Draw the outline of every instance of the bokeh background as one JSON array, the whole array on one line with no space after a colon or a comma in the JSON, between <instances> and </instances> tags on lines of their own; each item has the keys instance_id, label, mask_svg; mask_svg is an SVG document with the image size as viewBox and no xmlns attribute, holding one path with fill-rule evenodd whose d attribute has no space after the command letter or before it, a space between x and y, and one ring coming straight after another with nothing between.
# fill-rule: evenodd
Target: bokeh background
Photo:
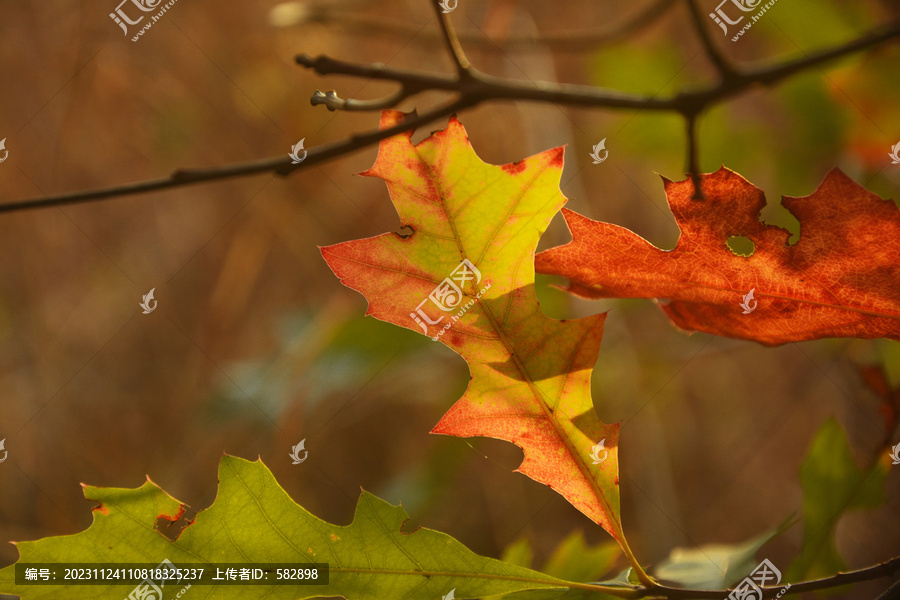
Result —
<instances>
[{"instance_id":1,"label":"bokeh background","mask_svg":"<svg viewBox=\"0 0 900 600\"><path fill-rule=\"evenodd\" d=\"M608 536L549 489L515 472L522 452L504 441L429 436L429 430L465 389L469 374L462 358L416 333L363 317L366 300L337 282L316 247L397 230L401 226L382 181L354 176L374 162L374 147L284 178L265 175L80 205L0 214L0 434L10 455L0 466L0 566L17 560L11 541L72 534L89 527L92 513L79 484L138 488L147 476L191 508L186 519L215 500L217 464L223 452L266 462L290 496L321 519L347 524L361 487L409 511L411 523L447 532L480 554L498 557L515 540L528 539L538 568L567 534L581 529L590 545L608 541ZM0 202L150 179L183 167L207 167L284 154L302 137L307 148L377 127L378 114L331 112L308 103L314 89L335 89L341 97L376 98L393 90L392 85L344 77L321 77L294 64L298 52L451 74L433 12L424 0L342 0L281 6L272 1L236 3L181 0L135 43L109 19L115 0L0 2L0 132L10 156L0 167ZM858 465L873 464L885 438L880 397L864 384L859 365L881 365L893 387L900 387L900 344L883 340L828 340L774 347L677 331L651 301L577 301L541 279L537 291L548 315L569 318L610 310L593 386L596 410L605 422L622 422L622 514L632 548L646 563L660 563L674 547L738 543L770 530L803 508L798 470L816 431L833 415L846 430ZM798 231L797 222L778 205L781 195L808 196L834 165L882 198L900 198L900 166L892 166L887 152L900 138L900 45L895 42L795 77L780 86L753 90L714 108L700 121L701 167L710 172L725 164L767 192L766 220ZM505 164L554 146L567 146L561 188L575 211L630 228L662 248L673 248L679 234L665 201L661 177L684 178L685 126L676 115L497 102L460 114L476 152L488 163ZM662 97L715 80L681 2L672 2L646 29L606 43L565 50L539 42L512 47L506 38L615 28L651 2L461 0L452 15L473 65L498 76L588 84ZM888 22L900 12L894 1L781 0L735 44L707 23L722 52L739 65L765 64L841 43ZM844 517L835 536L841 553L854 569L888 559L900 548L900 474L888 475L884 505ZM803 532L795 525L757 554L785 567L801 550ZM567 242L568 234L559 216L541 241L541 249ZM405 101L399 108L424 110L445 98L434 92ZM889 585L885 578L844 594L869 599ZM590 148L605 137L609 159L592 165ZM159 307L145 316L137 303L153 287ZM293 466L288 453L303 438L310 456Z\"/></svg>"}]
</instances>

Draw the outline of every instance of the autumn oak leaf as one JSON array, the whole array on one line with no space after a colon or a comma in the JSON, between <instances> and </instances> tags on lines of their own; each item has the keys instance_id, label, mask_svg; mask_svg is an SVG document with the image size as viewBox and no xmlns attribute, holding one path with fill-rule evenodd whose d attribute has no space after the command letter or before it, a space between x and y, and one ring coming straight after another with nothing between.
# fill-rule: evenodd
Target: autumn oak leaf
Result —
<instances>
[{"instance_id":1,"label":"autumn oak leaf","mask_svg":"<svg viewBox=\"0 0 900 600\"><path fill-rule=\"evenodd\" d=\"M483 163L473 150L463 126L452 116L448 127L413 146L410 132L382 140L374 166L361 174L384 179L403 226L413 231L407 236L391 233L321 248L324 258L343 284L363 294L369 302L367 315L428 335L461 355L469 364L471 379L465 393L433 429L433 433L463 437L484 436L511 441L525 452L518 471L554 489L623 545L618 488L618 424L603 424L594 410L590 393L590 375L599 353L604 315L562 322L543 315L534 291L534 251L541 234L565 201L558 187L563 164L563 148L550 149L515 163L499 166ZM382 130L402 121L404 114L385 110L381 120Z\"/></svg>"},{"instance_id":2,"label":"autumn oak leaf","mask_svg":"<svg viewBox=\"0 0 900 600\"><path fill-rule=\"evenodd\" d=\"M461 597L477 598L528 590L566 589L570 583L554 577L478 555L447 534L425 528L403 528L409 516L401 506L394 506L362 490L350 525L340 526L323 521L295 503L277 482L271 471L261 462L224 455L219 466L219 484L215 502L185 525L181 520L186 506L149 480L138 489L84 486L85 498L98 501L90 528L75 534L15 543L20 555L18 564L0 568L0 594L15 594L23 600L114 600L196 598L231 600L300 600L336 596L353 600L383 600L389 598L438 598L449 589L456 588ZM113 565L140 563L154 568L167 563L192 575L180 581L154 578L138 585L107 574L103 581L69 580L64 584L62 564L87 563L109 573ZM326 565L320 583L313 585L281 576L279 571L248 586L243 577L227 582L212 565L291 565L296 568ZM56 565L57 580L45 586L24 577L27 564ZM162 533L156 523L163 519L183 525L174 541ZM203 583L190 578L198 575L204 577Z\"/></svg>"},{"instance_id":3,"label":"autumn oak leaf","mask_svg":"<svg viewBox=\"0 0 900 600\"><path fill-rule=\"evenodd\" d=\"M724 168L702 176L703 199L694 199L693 181L664 181L669 204L682 233L674 250L661 250L628 229L588 219L569 210L563 211L574 240L536 255L537 272L566 276L571 293L588 298L656 298L672 322L682 329L756 341L768 345L830 337L885 338L900 339L900 212L892 201L879 198L834 168L811 196L783 198L783 204L800 222L800 241L790 246L788 231L760 222L759 216L766 203L764 193L735 172ZM737 255L726 244L733 235L748 238L755 246L750 256Z\"/></svg>"}]
</instances>

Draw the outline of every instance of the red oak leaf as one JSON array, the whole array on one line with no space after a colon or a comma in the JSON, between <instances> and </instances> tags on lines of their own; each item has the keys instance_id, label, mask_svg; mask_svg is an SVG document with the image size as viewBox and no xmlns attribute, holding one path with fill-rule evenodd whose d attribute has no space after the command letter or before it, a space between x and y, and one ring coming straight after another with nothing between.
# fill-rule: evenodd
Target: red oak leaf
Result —
<instances>
[{"instance_id":1,"label":"red oak leaf","mask_svg":"<svg viewBox=\"0 0 900 600\"><path fill-rule=\"evenodd\" d=\"M664 182L670 206L682 233L674 250L663 251L625 228L591 220L568 210L563 211L574 241L538 254L536 261L537 272L568 277L572 293L589 298L657 298L670 319L682 329L756 341L769 345L828 337L888 338L900 340L900 212L892 201L880 199L834 168L812 195L800 198L785 197L782 204L800 221L800 240L789 246L787 230L761 223L758 216L766 204L764 193L736 173L724 168L702 176L704 199L695 201L692 180ZM750 256L735 255L725 243L732 236L748 237L756 247Z\"/></svg>"}]
</instances>

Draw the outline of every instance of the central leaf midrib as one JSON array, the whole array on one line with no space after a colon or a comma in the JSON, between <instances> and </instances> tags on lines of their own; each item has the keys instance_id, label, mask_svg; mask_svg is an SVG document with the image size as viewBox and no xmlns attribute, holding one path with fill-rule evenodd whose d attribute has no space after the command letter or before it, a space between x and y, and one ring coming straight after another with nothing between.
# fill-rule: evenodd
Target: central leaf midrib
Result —
<instances>
[{"instance_id":1,"label":"central leaf midrib","mask_svg":"<svg viewBox=\"0 0 900 600\"><path fill-rule=\"evenodd\" d=\"M759 291L754 288L757 299L763 297L791 301L803 304L808 304L830 308L882 318L895 319L900 319L900 313L895 314L876 312L844 305L829 303ZM615 280L639 283L669 283L689 287L730 292L740 294L743 290L707 284L683 281L667 278L655 278L624 277L616 276ZM640 296L642 297L658 299L673 299L674 301L705 304L701 301L655 296ZM582 287L602 291L602 284L594 283ZM633 295L626 298L634 298ZM614 296L604 296L610 298Z\"/></svg>"},{"instance_id":2,"label":"central leaf midrib","mask_svg":"<svg viewBox=\"0 0 900 600\"><path fill-rule=\"evenodd\" d=\"M482 307L482 312L487 316L499 338L532 392L532 396L544 412L544 416L552 425L558 437L563 443L579 468L583 477L587 480L611 526L615 531L614 536L617 540L621 534L618 519L608 501L604 492L589 470L562 427L559 420L549 408L544 400L543 395L534 383L518 356L496 317L485 303ZM444 192L430 164L421 157L417 147L413 146L420 162L425 168L439 196L444 214L463 258L468 258L464 248L454 219L450 212ZM488 237L487 241L475 265L481 263L490 246L490 243L515 211L522 199L535 182L546 170L548 165L544 164L542 169L536 171L527 186L522 186L518 197L510 201L506 217L498 223Z\"/></svg>"},{"instance_id":3,"label":"central leaf midrib","mask_svg":"<svg viewBox=\"0 0 900 600\"><path fill-rule=\"evenodd\" d=\"M554 415L560 411L550 411L539 388L535 384L529 373L515 351L514 346L498 322L493 312L485 304L483 311L490 321L508 353L531 390L534 399L544 412L544 416L552 425L558 437L565 445L570 455L578 466L583 476L588 482L615 532L614 536L618 541L618 535L621 535L618 519L609 503L603 490L587 468L586 464L575 450L570 438L564 432L560 424L560 419ZM584 341L582 337L577 348ZM572 353L573 358L578 350ZM589 331L584 335L590 335Z\"/></svg>"}]
</instances>

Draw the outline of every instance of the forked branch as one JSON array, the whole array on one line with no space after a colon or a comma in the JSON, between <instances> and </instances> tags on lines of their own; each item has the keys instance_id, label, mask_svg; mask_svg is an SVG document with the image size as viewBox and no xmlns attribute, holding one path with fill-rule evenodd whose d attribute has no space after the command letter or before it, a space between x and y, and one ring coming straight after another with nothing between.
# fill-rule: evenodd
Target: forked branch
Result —
<instances>
[{"instance_id":1,"label":"forked branch","mask_svg":"<svg viewBox=\"0 0 900 600\"><path fill-rule=\"evenodd\" d=\"M447 17L438 12L442 35L457 71L453 76L390 68L380 64L362 65L321 56L314 58L304 54L297 57L297 63L321 75L338 74L395 82L400 86L397 92L383 98L370 100L342 99L333 91L325 93L317 90L310 100L313 105L323 104L331 110L374 111L397 106L403 101L424 91L443 91L456 95L453 100L386 130L374 130L354 135L347 139L310 148L304 161L295 165L284 155L206 169L180 169L167 177L104 188L27 199L0 205L0 213L102 200L187 186L195 184L268 173L286 175L335 158L365 149L392 135L414 129L459 111L492 101L508 100L609 109L633 109L674 112L683 116L689 124L686 169L687 173L696 173L699 162L694 123L704 110L758 85L774 85L796 74L852 54L870 49L900 36L900 22L833 48L801 58L766 67L738 70L724 60L705 31L693 0L687 0L695 25L708 57L717 67L721 76L718 82L699 90L685 91L668 98L642 96L589 86L543 82L534 83L497 77L478 71L469 63Z\"/></svg>"}]
</instances>

